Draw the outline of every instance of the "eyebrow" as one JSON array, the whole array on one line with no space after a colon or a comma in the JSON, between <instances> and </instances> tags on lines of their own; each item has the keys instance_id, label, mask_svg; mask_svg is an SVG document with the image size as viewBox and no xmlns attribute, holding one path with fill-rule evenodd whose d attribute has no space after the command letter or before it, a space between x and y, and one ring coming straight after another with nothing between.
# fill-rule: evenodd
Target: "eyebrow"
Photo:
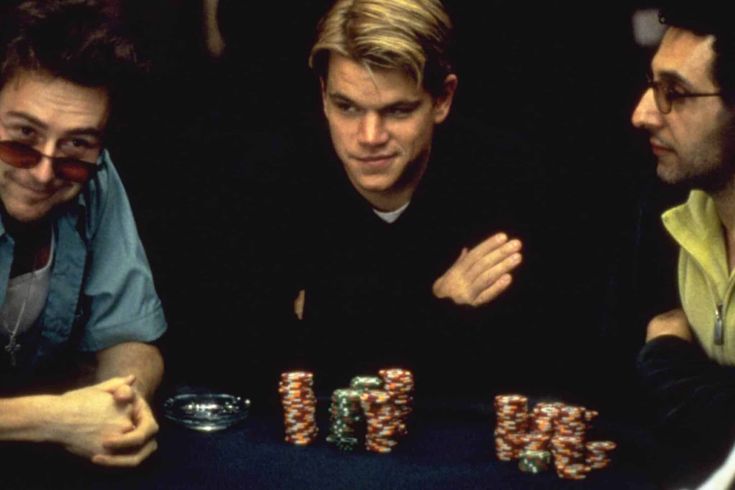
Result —
<instances>
[{"instance_id":1,"label":"eyebrow","mask_svg":"<svg viewBox=\"0 0 735 490\"><path fill-rule=\"evenodd\" d=\"M73 128L63 133L67 136L87 136L102 140L103 133L99 128L93 127L82 127L78 128ZM48 125L37 118L27 113L20 111L10 111L6 114L8 116L24 120L37 127L44 130L48 130Z\"/></svg>"},{"instance_id":2,"label":"eyebrow","mask_svg":"<svg viewBox=\"0 0 735 490\"><path fill-rule=\"evenodd\" d=\"M379 108L378 111L388 110L399 107L406 107L412 109L421 105L422 101L421 99L408 99L406 100L399 100ZM342 102L351 104L360 107L362 106L343 94L336 92L329 92L328 97L334 102Z\"/></svg>"},{"instance_id":3,"label":"eyebrow","mask_svg":"<svg viewBox=\"0 0 735 490\"><path fill-rule=\"evenodd\" d=\"M658 73L660 78L668 82L672 82L680 84L684 86L689 89L693 89L694 88L690 81L685 78L679 73L675 71L669 70L663 70Z\"/></svg>"}]
</instances>

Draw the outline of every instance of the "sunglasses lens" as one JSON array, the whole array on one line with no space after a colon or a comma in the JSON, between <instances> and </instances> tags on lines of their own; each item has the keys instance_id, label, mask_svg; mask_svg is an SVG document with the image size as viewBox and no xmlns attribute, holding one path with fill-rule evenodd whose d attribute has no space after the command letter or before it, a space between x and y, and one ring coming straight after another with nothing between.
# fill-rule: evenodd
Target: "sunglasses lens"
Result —
<instances>
[{"instance_id":1,"label":"sunglasses lens","mask_svg":"<svg viewBox=\"0 0 735 490\"><path fill-rule=\"evenodd\" d=\"M0 142L0 159L7 164L19 168L30 168L36 165L40 161L41 155L32 148L22 144L14 142L2 141L4 142Z\"/></svg>"},{"instance_id":2,"label":"sunglasses lens","mask_svg":"<svg viewBox=\"0 0 735 490\"><path fill-rule=\"evenodd\" d=\"M84 183L88 181L96 169L97 165L70 158L60 158L55 160L54 172L59 178L79 183Z\"/></svg>"}]
</instances>

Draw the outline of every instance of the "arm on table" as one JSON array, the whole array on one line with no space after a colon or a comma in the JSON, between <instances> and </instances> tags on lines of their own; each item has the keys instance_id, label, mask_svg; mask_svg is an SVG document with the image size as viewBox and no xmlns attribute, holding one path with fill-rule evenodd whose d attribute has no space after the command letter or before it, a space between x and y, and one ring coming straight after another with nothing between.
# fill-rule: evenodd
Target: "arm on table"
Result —
<instances>
[{"instance_id":1,"label":"arm on table","mask_svg":"<svg viewBox=\"0 0 735 490\"><path fill-rule=\"evenodd\" d=\"M125 378L119 377L91 386L67 392L61 395L39 395L0 399L0 440L7 441L52 442L64 446L68 451L86 458L91 458L95 455L109 452L103 446L104 437L131 432L134 428L132 420L132 405L116 403L111 392L132 384L135 379L131 376Z\"/></svg>"},{"instance_id":2,"label":"arm on table","mask_svg":"<svg viewBox=\"0 0 735 490\"><path fill-rule=\"evenodd\" d=\"M647 341L639 355L637 368L641 379L653 403L662 430L703 441L730 443L735 435L735 419L732 415L735 411L735 368L720 365L708 358L699 345L694 341L684 311L677 309L658 316L649 323Z\"/></svg>"},{"instance_id":3,"label":"arm on table","mask_svg":"<svg viewBox=\"0 0 735 490\"><path fill-rule=\"evenodd\" d=\"M95 463L112 466L136 466L156 449L156 442L153 437L159 428L144 396L151 396L160 382L163 371L163 363L157 348L144 344L131 342L118 345L98 353L97 377L106 380L91 386L69 391L61 395L38 395L0 399L0 440L9 441L47 442L60 444L71 453L90 459ZM124 372L131 373L125 376L114 376Z\"/></svg>"},{"instance_id":4,"label":"arm on table","mask_svg":"<svg viewBox=\"0 0 735 490\"><path fill-rule=\"evenodd\" d=\"M522 245L518 239L509 240L507 234L499 233L492 236L471 249L464 248L454 264L440 277L433 284L433 293L435 297L442 299L450 299L456 304L476 307L488 303L493 300L509 287L512 281L511 272L522 262L522 256L520 252Z\"/></svg>"}]
</instances>

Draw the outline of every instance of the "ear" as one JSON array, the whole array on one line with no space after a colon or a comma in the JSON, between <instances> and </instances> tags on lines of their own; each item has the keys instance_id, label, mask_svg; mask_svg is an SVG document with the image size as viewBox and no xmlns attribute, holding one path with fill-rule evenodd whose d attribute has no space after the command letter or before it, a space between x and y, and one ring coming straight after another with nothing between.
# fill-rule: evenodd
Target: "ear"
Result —
<instances>
[{"instance_id":1,"label":"ear","mask_svg":"<svg viewBox=\"0 0 735 490\"><path fill-rule=\"evenodd\" d=\"M433 111L434 115L433 118L435 124L440 124L446 119L449 114L452 104L454 95L456 91L458 83L458 77L454 74L450 74L444 79L442 94L435 99Z\"/></svg>"},{"instance_id":2,"label":"ear","mask_svg":"<svg viewBox=\"0 0 735 490\"><path fill-rule=\"evenodd\" d=\"M320 86L322 102L322 106L324 114L326 115L327 108L326 107L327 98L326 91L326 80L322 77L321 76L319 80L320 82Z\"/></svg>"}]
</instances>

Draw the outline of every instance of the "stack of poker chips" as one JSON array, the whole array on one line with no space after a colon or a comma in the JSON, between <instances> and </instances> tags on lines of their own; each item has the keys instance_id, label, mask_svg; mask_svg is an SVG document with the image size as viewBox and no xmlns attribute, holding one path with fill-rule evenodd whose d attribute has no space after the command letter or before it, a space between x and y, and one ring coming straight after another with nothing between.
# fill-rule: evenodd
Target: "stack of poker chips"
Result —
<instances>
[{"instance_id":1,"label":"stack of poker chips","mask_svg":"<svg viewBox=\"0 0 735 490\"><path fill-rule=\"evenodd\" d=\"M284 412L285 441L297 445L308 445L313 441L318 432L315 418L316 406L316 399L313 389L313 374L309 372L294 371L282 373L279 385L279 391Z\"/></svg>"},{"instance_id":2,"label":"stack of poker chips","mask_svg":"<svg viewBox=\"0 0 735 490\"><path fill-rule=\"evenodd\" d=\"M584 478L586 474L585 467L585 454L584 437L580 435L566 435L556 434L551 441L551 451L553 455L554 464L557 474L560 478L573 479L580 479Z\"/></svg>"},{"instance_id":3,"label":"stack of poker chips","mask_svg":"<svg viewBox=\"0 0 735 490\"><path fill-rule=\"evenodd\" d=\"M610 462L609 453L617 447L610 441L593 441L585 443L586 435L591 421L600 414L596 411L577 406L568 405L558 402L541 402L535 405L529 415L527 401L523 395L499 395L494 398L497 417L497 425L495 431L496 452L499 459L505 461L519 458L519 468L524 472L537 473L548 468L552 455L554 467L558 476L565 479L584 479L590 470L607 467Z\"/></svg>"},{"instance_id":4,"label":"stack of poker chips","mask_svg":"<svg viewBox=\"0 0 735 490\"><path fill-rule=\"evenodd\" d=\"M589 441L585 446L587 451L586 455L585 464L592 469L601 469L607 467L610 463L610 458L609 453L613 451L616 447L615 443L611 441Z\"/></svg>"},{"instance_id":5,"label":"stack of poker chips","mask_svg":"<svg viewBox=\"0 0 735 490\"><path fill-rule=\"evenodd\" d=\"M495 409L497 417L497 422L494 434L494 438L497 457L503 461L509 461L519 458L525 444L523 437L526 432L529 417L528 410L528 398L522 395L497 395L495 398Z\"/></svg>"},{"instance_id":6,"label":"stack of poker chips","mask_svg":"<svg viewBox=\"0 0 735 490\"><path fill-rule=\"evenodd\" d=\"M397 444L395 438L398 434L399 420L398 411L396 407L392 402L390 394L383 390L367 390L361 393L361 403L366 419L366 428L365 445L366 449L373 452L386 453L391 452L393 446Z\"/></svg>"},{"instance_id":7,"label":"stack of poker chips","mask_svg":"<svg viewBox=\"0 0 735 490\"><path fill-rule=\"evenodd\" d=\"M362 390L351 388L342 388L334 391L331 399L330 412L331 428L326 440L342 450L354 450L359 444L362 439L362 435L364 422L362 413L361 400Z\"/></svg>"},{"instance_id":8,"label":"stack of poker chips","mask_svg":"<svg viewBox=\"0 0 735 490\"><path fill-rule=\"evenodd\" d=\"M396 409L398 420L398 434L404 437L407 433L407 419L412 411L412 406L414 386L413 374L408 370L396 368L390 369L380 369L379 374L384 383L384 390L388 392Z\"/></svg>"}]
</instances>

